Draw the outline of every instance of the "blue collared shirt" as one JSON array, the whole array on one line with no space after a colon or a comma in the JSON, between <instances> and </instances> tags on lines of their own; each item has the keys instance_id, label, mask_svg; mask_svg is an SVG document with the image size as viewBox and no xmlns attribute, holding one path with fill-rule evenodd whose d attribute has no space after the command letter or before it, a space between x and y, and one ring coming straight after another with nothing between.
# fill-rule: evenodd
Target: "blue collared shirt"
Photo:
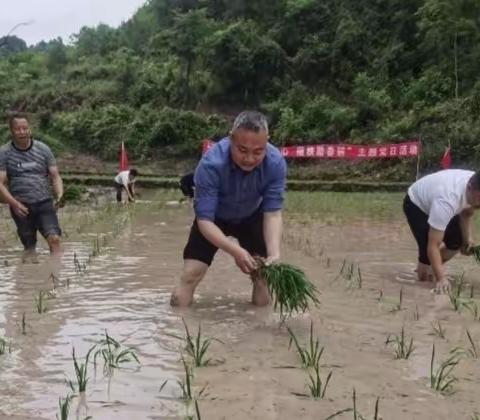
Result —
<instances>
[{"instance_id":1,"label":"blue collared shirt","mask_svg":"<svg viewBox=\"0 0 480 420\"><path fill-rule=\"evenodd\" d=\"M286 180L286 163L278 148L268 143L265 157L261 164L250 172L246 172L239 168L231 159L230 138L225 138L213 146L203 157L196 168L194 180L195 184L195 193L194 204L195 214L198 219L209 220L213 221L217 219L230 222L237 223L250 216L258 210L265 212L270 212L282 209Z\"/></svg>"}]
</instances>

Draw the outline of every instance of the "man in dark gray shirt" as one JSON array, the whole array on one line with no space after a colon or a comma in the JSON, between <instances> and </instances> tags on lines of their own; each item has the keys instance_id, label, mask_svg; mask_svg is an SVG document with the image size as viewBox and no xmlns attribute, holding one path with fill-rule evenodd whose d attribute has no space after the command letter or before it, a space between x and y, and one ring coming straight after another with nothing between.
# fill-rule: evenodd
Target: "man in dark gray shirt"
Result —
<instances>
[{"instance_id":1,"label":"man in dark gray shirt","mask_svg":"<svg viewBox=\"0 0 480 420\"><path fill-rule=\"evenodd\" d=\"M13 139L11 143L3 145L0 149L0 198L10 206L12 217L16 224L18 234L25 250L23 258L24 262L29 261L36 262L37 230L41 233L48 242L51 254L58 254L61 250L60 241L61 231L58 220L56 210L63 194L63 185L55 159L49 147L45 144L32 138L29 122L26 116L18 114L9 118L9 125ZM54 203L50 182L51 182L56 199Z\"/></svg>"}]
</instances>

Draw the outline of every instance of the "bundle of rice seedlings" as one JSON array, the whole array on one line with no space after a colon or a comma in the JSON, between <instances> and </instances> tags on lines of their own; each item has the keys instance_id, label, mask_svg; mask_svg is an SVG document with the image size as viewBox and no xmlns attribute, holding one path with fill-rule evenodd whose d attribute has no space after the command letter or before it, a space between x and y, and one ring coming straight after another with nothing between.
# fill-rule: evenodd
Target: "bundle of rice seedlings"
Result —
<instances>
[{"instance_id":1,"label":"bundle of rice seedlings","mask_svg":"<svg viewBox=\"0 0 480 420\"><path fill-rule=\"evenodd\" d=\"M304 312L308 309L310 303L318 305L319 301L316 295L318 291L314 285L308 279L304 271L299 268L289 264L283 263L277 263L266 266L263 261L258 261L258 267L251 275L253 281L260 279L265 279L270 294L274 302L274 310L279 308L281 316L290 315L293 311Z\"/></svg>"}]
</instances>

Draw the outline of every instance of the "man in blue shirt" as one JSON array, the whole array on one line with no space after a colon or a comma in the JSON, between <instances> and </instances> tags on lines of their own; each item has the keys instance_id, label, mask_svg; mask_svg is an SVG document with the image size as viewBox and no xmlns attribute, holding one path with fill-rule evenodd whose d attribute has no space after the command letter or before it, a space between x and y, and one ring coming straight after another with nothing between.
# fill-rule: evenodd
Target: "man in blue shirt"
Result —
<instances>
[{"instance_id":1,"label":"man in blue shirt","mask_svg":"<svg viewBox=\"0 0 480 420\"><path fill-rule=\"evenodd\" d=\"M286 182L286 163L279 150L268 142L268 124L265 116L258 112L246 111L238 115L234 122L230 137L223 139L210 149L201 160L195 172L195 193L194 202L195 218L184 253L184 267L180 282L172 293L171 304L175 306L186 306L192 303L195 289L206 273L218 249L221 249L233 257L238 267L247 275L257 267L255 256L262 257L269 264L279 260L282 229L282 216L283 198ZM266 305L271 301L265 281L260 280L253 283L252 301L255 305L262 306ZM238 239L238 244L228 239L228 235Z\"/></svg>"}]
</instances>

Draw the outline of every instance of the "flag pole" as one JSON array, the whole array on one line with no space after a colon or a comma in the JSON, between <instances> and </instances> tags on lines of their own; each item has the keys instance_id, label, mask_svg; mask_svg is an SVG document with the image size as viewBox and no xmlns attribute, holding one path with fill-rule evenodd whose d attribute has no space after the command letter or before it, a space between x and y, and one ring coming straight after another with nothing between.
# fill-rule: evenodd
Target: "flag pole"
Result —
<instances>
[{"instance_id":1,"label":"flag pole","mask_svg":"<svg viewBox=\"0 0 480 420\"><path fill-rule=\"evenodd\" d=\"M419 136L419 145L417 157L416 174L416 180L420 179L419 178L420 172L420 161L421 155L423 148L421 136Z\"/></svg>"}]
</instances>

